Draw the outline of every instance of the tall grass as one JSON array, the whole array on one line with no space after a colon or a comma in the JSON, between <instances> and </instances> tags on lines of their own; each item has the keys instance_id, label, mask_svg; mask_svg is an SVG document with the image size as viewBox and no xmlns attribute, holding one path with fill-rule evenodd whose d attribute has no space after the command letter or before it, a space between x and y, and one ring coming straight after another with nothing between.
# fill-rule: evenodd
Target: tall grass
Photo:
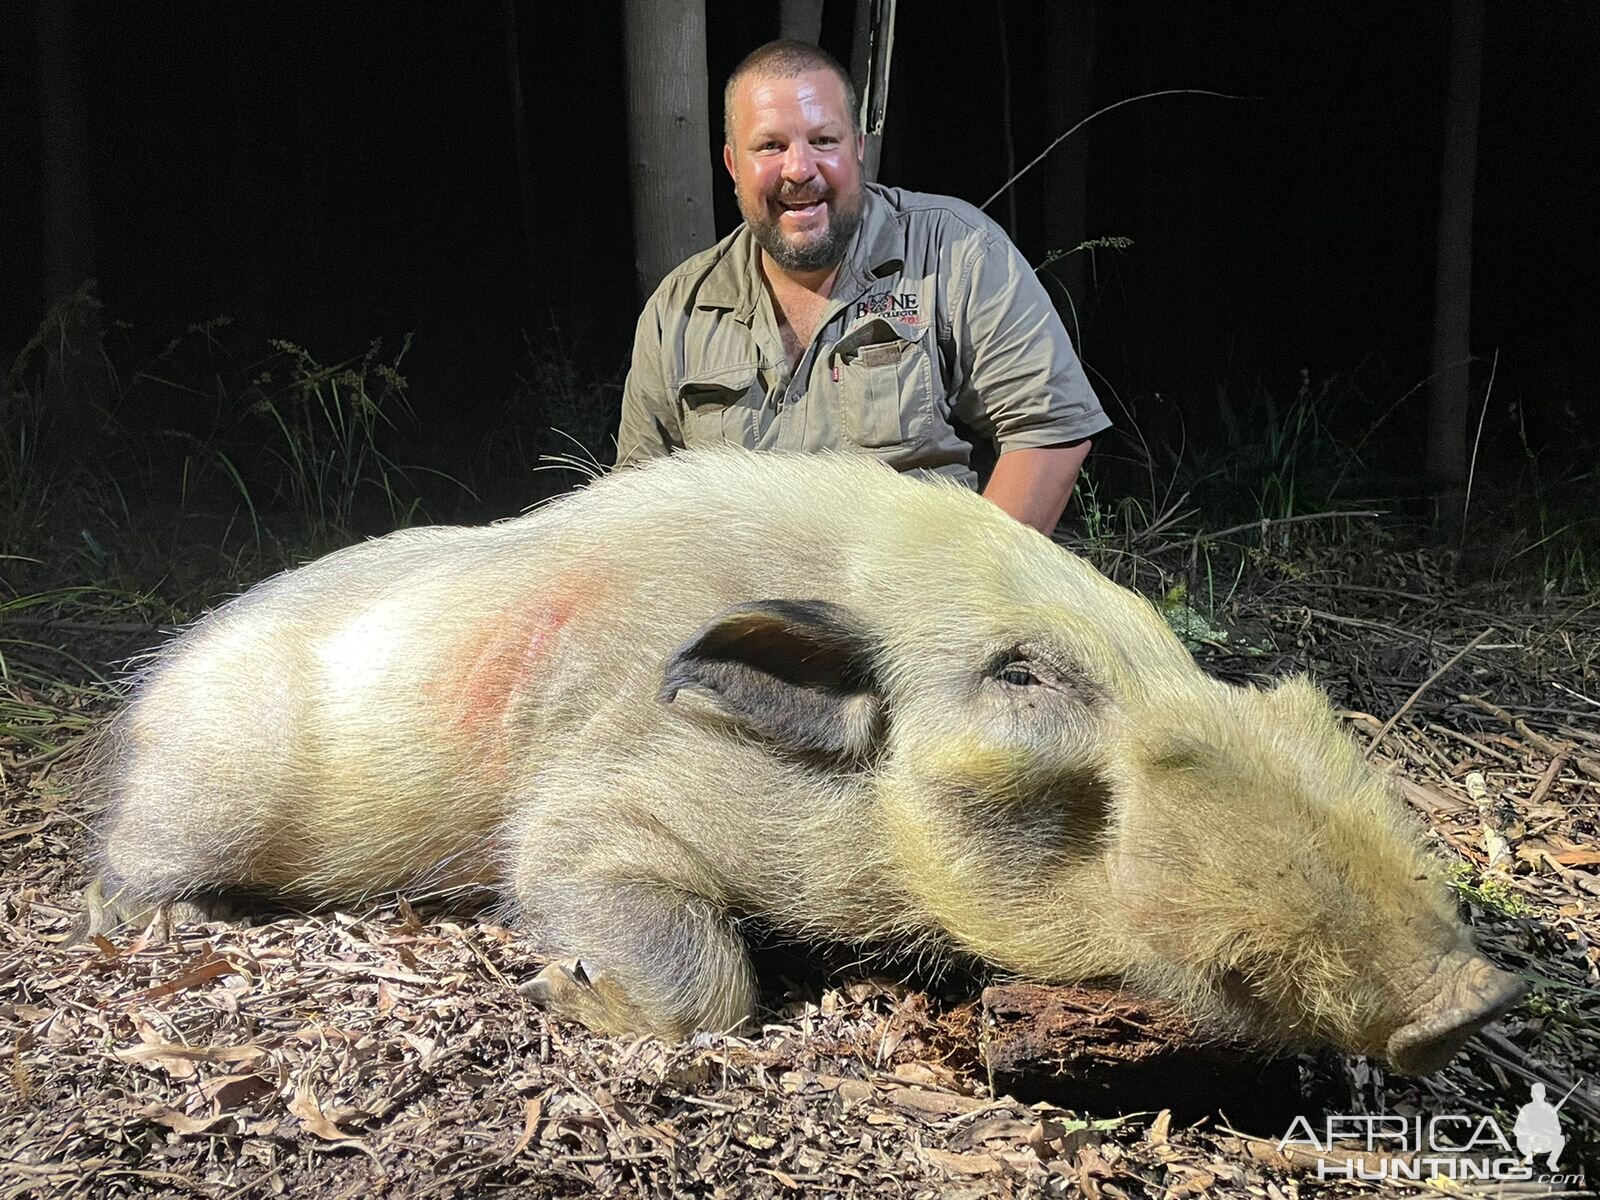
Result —
<instances>
[{"instance_id":1,"label":"tall grass","mask_svg":"<svg viewBox=\"0 0 1600 1200\"><path fill-rule=\"evenodd\" d=\"M1297 571L1295 545L1324 545L1374 538L1370 510L1345 511L1333 492L1342 478L1364 481L1361 460L1350 440L1340 435L1339 410L1356 398L1349 378L1315 382L1305 370L1293 395L1284 401L1260 384L1241 390L1219 382L1214 395L1216 435L1196 443L1188 438L1179 407L1176 427L1165 441L1152 444L1130 419L1122 422L1132 454L1114 463L1123 494L1108 501L1101 468L1093 460L1081 478L1076 498L1085 534L1072 545L1113 578L1154 598L1171 626L1186 642L1230 642L1224 618L1248 580L1265 576L1292 582Z\"/></svg>"},{"instance_id":2,"label":"tall grass","mask_svg":"<svg viewBox=\"0 0 1600 1200\"><path fill-rule=\"evenodd\" d=\"M421 508L421 499L411 475L423 468L401 468L383 447L399 421L415 422L407 398L407 381L398 368L410 346L410 337L391 361L381 358L381 342L374 340L362 356L324 365L303 347L283 340L270 343L277 354L253 381L243 397L250 412L264 420L270 435L261 445L278 468L271 479L270 505L291 511L312 548L321 549L348 542L374 522L391 529L413 523ZM259 543L263 506L226 448L217 448L218 460L248 510Z\"/></svg>"},{"instance_id":3,"label":"tall grass","mask_svg":"<svg viewBox=\"0 0 1600 1200\"><path fill-rule=\"evenodd\" d=\"M68 653L44 638L44 631L63 622L70 628L94 631L105 628L106 621L147 611L143 598L116 594L100 588L85 586L21 595L0 595L0 738L24 749L19 766L33 766L59 755L76 737L94 725L113 688L87 655Z\"/></svg>"},{"instance_id":4,"label":"tall grass","mask_svg":"<svg viewBox=\"0 0 1600 1200\"><path fill-rule=\"evenodd\" d=\"M603 470L615 459L614 433L621 400L621 379L599 378L579 365L578 357L559 327L553 326L538 338L524 332L522 353L514 373L515 384L493 430L482 442L480 456L486 477L506 483L515 495L518 508L563 491Z\"/></svg>"},{"instance_id":5,"label":"tall grass","mask_svg":"<svg viewBox=\"0 0 1600 1200\"><path fill-rule=\"evenodd\" d=\"M326 362L297 342L273 341L264 357L243 346L225 316L194 325L141 364L123 327L104 337L91 291L55 306L4 377L0 402L0 595L89 581L137 589L158 580L168 595L188 597L194 605L294 561L423 519L425 496L452 498L467 494L464 486L434 467L403 463L404 447L422 444L401 367L411 339L389 356L375 340L359 355ZM97 383L74 402L63 382L87 377Z\"/></svg>"},{"instance_id":6,"label":"tall grass","mask_svg":"<svg viewBox=\"0 0 1600 1200\"><path fill-rule=\"evenodd\" d=\"M1303 369L1293 397L1284 403L1268 388L1258 385L1242 396L1225 381L1217 385L1215 400L1222 437L1218 446L1198 454L1186 468L1195 475L1190 490L1209 499L1208 511L1219 512L1225 500L1233 500L1231 516L1238 520L1257 519L1280 520L1330 507L1336 481L1360 467L1357 449L1339 433L1339 410L1347 395L1344 379L1332 378L1313 383L1310 371ZM1174 462L1175 471L1185 465Z\"/></svg>"},{"instance_id":7,"label":"tall grass","mask_svg":"<svg viewBox=\"0 0 1600 1200\"><path fill-rule=\"evenodd\" d=\"M92 451L101 438L106 420L105 399L114 392L115 378L100 342L100 309L92 282L52 306L36 332L18 354L0 382L0 564L9 556L26 556L41 546L45 534L60 534L75 542L84 514L116 507L116 495L95 472Z\"/></svg>"},{"instance_id":8,"label":"tall grass","mask_svg":"<svg viewBox=\"0 0 1600 1200\"><path fill-rule=\"evenodd\" d=\"M1537 453L1529 441L1521 403L1513 403L1508 412L1513 437L1501 439L1511 444L1520 467L1508 497L1503 486L1486 507L1495 511L1479 544L1492 553L1491 578L1502 581L1535 576L1543 595L1582 595L1600 603L1600 516L1595 501L1600 492L1600 469L1595 468L1596 450L1576 438L1563 455Z\"/></svg>"}]
</instances>

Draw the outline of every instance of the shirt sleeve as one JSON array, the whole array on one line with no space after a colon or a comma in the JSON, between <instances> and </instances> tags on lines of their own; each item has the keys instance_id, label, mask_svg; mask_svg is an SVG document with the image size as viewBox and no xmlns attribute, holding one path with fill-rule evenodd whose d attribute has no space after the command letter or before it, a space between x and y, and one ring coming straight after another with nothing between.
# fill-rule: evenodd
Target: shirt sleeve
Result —
<instances>
[{"instance_id":1,"label":"shirt sleeve","mask_svg":"<svg viewBox=\"0 0 1600 1200\"><path fill-rule=\"evenodd\" d=\"M954 411L970 427L996 441L999 451L1055 445L1087 438L1111 426L1090 384L1061 320L1031 265L1002 233L996 230L977 238L960 269L952 298L952 318L963 383L955 398Z\"/></svg>"},{"instance_id":2,"label":"shirt sleeve","mask_svg":"<svg viewBox=\"0 0 1600 1200\"><path fill-rule=\"evenodd\" d=\"M684 445L674 398L668 385L664 365L664 333L660 318L660 305L654 299L646 306L637 323L630 367L624 386L618 437L617 466L624 467L651 458L663 456Z\"/></svg>"}]
</instances>

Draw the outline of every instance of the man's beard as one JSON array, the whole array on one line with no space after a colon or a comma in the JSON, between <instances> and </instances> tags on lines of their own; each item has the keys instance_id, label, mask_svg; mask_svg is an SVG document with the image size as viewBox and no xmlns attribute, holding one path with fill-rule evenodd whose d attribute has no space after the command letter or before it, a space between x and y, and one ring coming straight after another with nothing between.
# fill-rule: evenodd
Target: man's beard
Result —
<instances>
[{"instance_id":1,"label":"man's beard","mask_svg":"<svg viewBox=\"0 0 1600 1200\"><path fill-rule=\"evenodd\" d=\"M790 271L815 271L834 266L844 259L850 242L862 222L864 191L857 189L853 205L847 205L839 191L829 191L821 195L781 193L771 201L762 198L759 214L752 214L747 208L743 213L757 243L781 268ZM803 200L825 202L828 206L828 222L826 230L820 237L809 237L799 246L786 239L780 224L783 202L795 203Z\"/></svg>"}]
</instances>

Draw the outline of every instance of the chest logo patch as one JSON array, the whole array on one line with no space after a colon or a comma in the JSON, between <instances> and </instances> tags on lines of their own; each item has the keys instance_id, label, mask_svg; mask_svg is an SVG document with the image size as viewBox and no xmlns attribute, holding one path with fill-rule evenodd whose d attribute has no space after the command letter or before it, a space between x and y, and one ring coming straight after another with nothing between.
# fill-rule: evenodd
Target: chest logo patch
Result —
<instances>
[{"instance_id":1,"label":"chest logo patch","mask_svg":"<svg viewBox=\"0 0 1600 1200\"><path fill-rule=\"evenodd\" d=\"M873 317L896 321L911 325L918 325L922 321L919 308L920 298L916 292L884 293L866 296L856 303L854 315L857 319Z\"/></svg>"}]
</instances>

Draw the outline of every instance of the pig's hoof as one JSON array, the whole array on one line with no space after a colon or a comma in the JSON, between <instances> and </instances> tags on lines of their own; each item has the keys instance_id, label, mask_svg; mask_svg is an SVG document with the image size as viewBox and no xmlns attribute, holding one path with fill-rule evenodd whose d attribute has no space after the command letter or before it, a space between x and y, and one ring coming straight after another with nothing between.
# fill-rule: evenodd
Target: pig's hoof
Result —
<instances>
[{"instance_id":1,"label":"pig's hoof","mask_svg":"<svg viewBox=\"0 0 1600 1200\"><path fill-rule=\"evenodd\" d=\"M83 895L84 911L65 939L64 945L76 945L98 936L148 930L152 943L161 944L172 940L177 926L232 919L237 915L236 909L221 898L196 897L186 900L171 900L153 904L129 902L119 891L108 893L102 880L96 877L88 886Z\"/></svg>"},{"instance_id":2,"label":"pig's hoof","mask_svg":"<svg viewBox=\"0 0 1600 1200\"><path fill-rule=\"evenodd\" d=\"M157 914L157 910L132 904L125 897L120 890L108 891L103 880L96 876L83 892L83 911L78 921L65 938L65 945L76 945L97 937L104 937L129 927L147 925Z\"/></svg>"},{"instance_id":3,"label":"pig's hoof","mask_svg":"<svg viewBox=\"0 0 1600 1200\"><path fill-rule=\"evenodd\" d=\"M591 961L574 958L552 962L533 979L519 986L519 992L554 1016L575 1021L596 1032L614 1034L651 1033L672 1036L674 1032L658 1028L630 1001L621 987Z\"/></svg>"}]
</instances>

